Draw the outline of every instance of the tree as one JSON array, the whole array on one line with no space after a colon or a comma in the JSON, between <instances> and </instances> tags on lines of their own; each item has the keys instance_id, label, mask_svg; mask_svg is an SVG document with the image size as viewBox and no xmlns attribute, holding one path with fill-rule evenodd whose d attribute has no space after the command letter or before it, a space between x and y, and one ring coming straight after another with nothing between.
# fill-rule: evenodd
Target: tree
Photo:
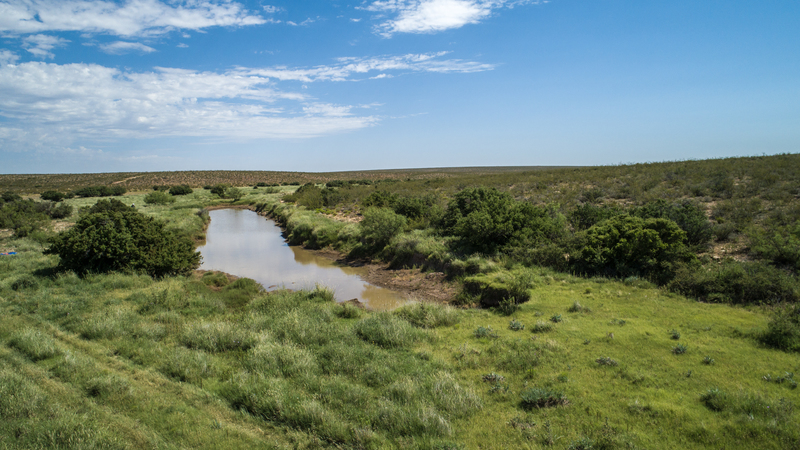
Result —
<instances>
[{"instance_id":1,"label":"tree","mask_svg":"<svg viewBox=\"0 0 800 450\"><path fill-rule=\"evenodd\" d=\"M111 209L118 206L107 202L99 208L80 218L74 227L59 234L55 237L50 248L46 250L46 254L56 254L61 258L60 267L77 273L104 272L129 270L145 273L155 277L180 274L187 274L200 265L200 254L194 250L194 245L188 237L177 235L165 228L164 224L133 209L124 205L118 210Z\"/></svg>"}]
</instances>

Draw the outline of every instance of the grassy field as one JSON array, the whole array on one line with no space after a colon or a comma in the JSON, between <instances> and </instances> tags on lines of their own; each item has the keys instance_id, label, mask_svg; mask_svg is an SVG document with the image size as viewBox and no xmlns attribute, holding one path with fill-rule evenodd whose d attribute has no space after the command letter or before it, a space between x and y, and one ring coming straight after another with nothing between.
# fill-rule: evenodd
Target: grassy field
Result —
<instances>
[{"instance_id":1,"label":"grassy field","mask_svg":"<svg viewBox=\"0 0 800 450\"><path fill-rule=\"evenodd\" d=\"M530 302L496 309L454 309L441 305L417 304L389 313L372 313L334 303L326 290L266 294L246 279L230 284L221 276L157 279L135 274L77 275L53 272L58 257L42 255L45 245L35 239L2 237L0 245L19 254L0 258L0 446L11 448L565 448L800 448L797 407L800 398L793 373L800 373L800 355L765 348L758 339L770 318L770 309L699 303L660 289L642 280L585 279L540 268L506 267L501 262L484 263L484 274L511 272L529 279ZM194 237L202 236L201 209L228 203L203 189L164 206L144 205L144 191L125 194L124 201ZM318 213L285 211L297 229L331 226ZM238 204L276 203L280 194L251 188ZM76 208L93 204L97 199L71 199ZM336 237L347 225L335 225Z\"/></svg>"},{"instance_id":2,"label":"grassy field","mask_svg":"<svg viewBox=\"0 0 800 450\"><path fill-rule=\"evenodd\" d=\"M327 291L264 294L246 280L215 291L201 279L176 278L159 281L137 275L111 274L80 278L67 274L20 284L16 281L56 263L33 242L20 242L18 257L1 259L0 324L0 444L11 447L134 448L313 448L333 446L376 448L586 448L590 440L598 448L799 448L796 406L800 395L788 374L800 371L799 356L761 347L756 338L768 319L762 310L696 303L640 283L582 279L540 270L534 272L533 299L515 311L455 310L438 305L419 304L390 313L371 313L336 305ZM521 395L532 388L566 399L551 407L526 407Z\"/></svg>"},{"instance_id":3,"label":"grassy field","mask_svg":"<svg viewBox=\"0 0 800 450\"><path fill-rule=\"evenodd\" d=\"M335 303L327 290L267 293L248 279L232 282L218 273L159 279L124 273L78 275L57 270L58 257L43 254L50 232L68 228L97 198L69 198L75 213L23 238L0 231L0 251L17 251L17 256L0 256L0 448L553 448L574 449L603 448L799 448L800 354L767 348L762 338L775 311L770 301L747 300L744 307L696 302L634 276L620 279L586 278L527 264L512 253L471 254L429 226L425 219L410 222L382 248L365 248L360 225L336 219L359 220L368 198L422 198L434 213L465 187L486 185L570 219L581 205L628 209L662 199L699 205L712 220L713 239L701 252L699 271L767 270L780 275L788 290L797 289L793 252L800 206L800 155L586 168L465 168L311 174L268 172L185 172L71 175L1 175L0 189L32 197L48 189L68 191L87 186L123 184L130 191L118 199L200 243L204 238L205 209L230 205L268 211L285 225L290 241L435 270L445 270L455 283L468 287L453 303L476 304L474 287L515 286L531 300L489 309L469 309L422 303L379 314ZM252 188L256 184L324 182L368 180L311 192L319 206L308 208L279 201L298 185ZM153 185L191 184L196 190L165 205L145 204ZM234 202L197 187L219 183L240 186L245 196ZM752 250L768 242L780 243L778 255ZM771 279L755 277L752 286Z\"/></svg>"}]
</instances>

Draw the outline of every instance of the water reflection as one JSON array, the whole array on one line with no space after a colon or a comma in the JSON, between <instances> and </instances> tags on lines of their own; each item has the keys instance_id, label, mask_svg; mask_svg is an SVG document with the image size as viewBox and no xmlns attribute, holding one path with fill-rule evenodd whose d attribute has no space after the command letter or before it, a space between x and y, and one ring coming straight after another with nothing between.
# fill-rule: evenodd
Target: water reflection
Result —
<instances>
[{"instance_id":1,"label":"water reflection","mask_svg":"<svg viewBox=\"0 0 800 450\"><path fill-rule=\"evenodd\" d=\"M287 245L278 226L273 222L247 210L223 209L210 212L211 221L207 233L206 244L198 249L204 255L201 269L222 271L242 277L252 278L269 290L285 287L290 289L313 288L317 283L333 290L337 301L344 301L356 298L365 303L372 309L382 310L395 308L409 300L395 292L369 284L360 277L366 269L346 266L338 266L334 262L298 247Z\"/></svg>"}]
</instances>

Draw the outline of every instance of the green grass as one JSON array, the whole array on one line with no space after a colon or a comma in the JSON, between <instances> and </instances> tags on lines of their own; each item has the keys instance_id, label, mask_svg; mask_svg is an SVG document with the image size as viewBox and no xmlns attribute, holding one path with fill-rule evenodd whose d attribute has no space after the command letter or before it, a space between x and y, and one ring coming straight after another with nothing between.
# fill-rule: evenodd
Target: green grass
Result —
<instances>
[{"instance_id":1,"label":"green grass","mask_svg":"<svg viewBox=\"0 0 800 450\"><path fill-rule=\"evenodd\" d=\"M0 436L12 440L22 421L34 424L18 443L23 449L53 439L88 447L214 446L223 441L232 448L342 446L367 448L453 445L504 448L544 445L551 437L557 448L586 440L640 448L791 448L799 437L795 427L800 391L785 383L764 381L767 374L798 373L799 355L763 348L757 339L770 318L762 309L698 303L657 289L601 279L587 280L542 270L533 272L532 299L515 310L513 320L527 327L509 327L509 316L495 310L460 310L422 302L389 313L373 313L333 303L327 290L265 294L242 280L215 292L200 280L172 278L159 281L137 275L115 274L79 278L69 274L42 276L56 261L40 255L38 247L17 241L25 249L11 265L1 262L0 303L0 390L25 393L24 397L3 397L7 425L0 426ZM38 281L35 288L14 291L9 280L31 273ZM678 356L672 350L679 342L689 350ZM495 383L484 381L486 374L494 374ZM670 330L681 330L677 343ZM547 319L561 315L559 324Z\"/></svg>"},{"instance_id":2,"label":"green grass","mask_svg":"<svg viewBox=\"0 0 800 450\"><path fill-rule=\"evenodd\" d=\"M660 289L642 279L585 279L544 269L520 267L502 256L453 255L447 240L425 230L413 230L396 237L381 256L398 266L411 265L446 271L456 279L471 277L496 290L500 301L516 294L529 296L528 302L490 309L460 309L419 302L391 312L375 313L336 303L324 286L312 291L265 293L247 279L231 283L221 277L153 279L137 274L77 275L53 272L58 258L43 255L43 239L0 238L0 246L19 252L16 257L0 257L0 447L19 448L579 448L800 448L800 393L793 374L800 373L800 354L767 348L760 342L772 315L768 307L699 303ZM402 195L435 192L443 198L465 185L493 185L535 202L624 201L690 197L717 203L721 223L757 224L769 215L791 213L797 174L794 156L528 172L408 172L409 180L379 186ZM298 242L350 251L359 245L358 225L336 223L317 213L279 204L279 192L252 188L236 205L267 208L290 228ZM181 232L201 240L204 227L203 208L230 203L199 188L168 206L144 205L149 188L122 198ZM736 200L758 195L762 211L750 220L754 204L737 211ZM375 190L371 186L360 186L350 201ZM71 199L76 208L93 204L97 199ZM479 289L463 303L476 303L486 289ZM774 177L768 169L777 165L786 169Z\"/></svg>"}]
</instances>

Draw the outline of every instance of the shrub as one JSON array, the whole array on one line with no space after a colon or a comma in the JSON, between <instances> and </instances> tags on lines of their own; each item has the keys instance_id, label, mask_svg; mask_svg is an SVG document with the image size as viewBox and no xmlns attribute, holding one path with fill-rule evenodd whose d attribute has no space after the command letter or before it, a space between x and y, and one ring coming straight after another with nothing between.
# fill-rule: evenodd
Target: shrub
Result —
<instances>
[{"instance_id":1,"label":"shrub","mask_svg":"<svg viewBox=\"0 0 800 450\"><path fill-rule=\"evenodd\" d=\"M514 331L521 331L525 329L525 327L522 323L515 319L512 319L509 324L509 329L513 330Z\"/></svg>"},{"instance_id":2,"label":"shrub","mask_svg":"<svg viewBox=\"0 0 800 450\"><path fill-rule=\"evenodd\" d=\"M678 331L674 329L669 332L671 339L675 340L679 340L681 336L680 332L678 332Z\"/></svg>"},{"instance_id":3,"label":"shrub","mask_svg":"<svg viewBox=\"0 0 800 450\"><path fill-rule=\"evenodd\" d=\"M57 191L49 190L44 192L40 194L41 199L45 200L49 200L55 202L59 202L67 197L67 195Z\"/></svg>"},{"instance_id":4,"label":"shrub","mask_svg":"<svg viewBox=\"0 0 800 450\"><path fill-rule=\"evenodd\" d=\"M751 242L751 251L754 256L771 261L775 264L789 267L796 272L800 272L800 222L791 226L770 228L769 230L749 230L748 235Z\"/></svg>"},{"instance_id":5,"label":"shrub","mask_svg":"<svg viewBox=\"0 0 800 450\"><path fill-rule=\"evenodd\" d=\"M564 393L558 390L547 388L534 388L536 387L527 389L521 393L522 403L523 408L527 409L560 406L564 406L570 404Z\"/></svg>"},{"instance_id":6,"label":"shrub","mask_svg":"<svg viewBox=\"0 0 800 450\"><path fill-rule=\"evenodd\" d=\"M453 197L438 225L444 233L459 237L463 244L476 250L490 253L507 244L517 247L529 247L562 235L565 230L563 221L553 211L524 202L515 201L508 193L500 192L493 188L476 187L464 189Z\"/></svg>"},{"instance_id":7,"label":"shrub","mask_svg":"<svg viewBox=\"0 0 800 450\"><path fill-rule=\"evenodd\" d=\"M497 338L498 336L496 332L489 326L485 327L479 326L473 333L475 337L480 338Z\"/></svg>"},{"instance_id":8,"label":"shrub","mask_svg":"<svg viewBox=\"0 0 800 450\"><path fill-rule=\"evenodd\" d=\"M126 193L127 191L125 187L118 185L113 186L91 186L79 189L71 193L75 196L82 197L97 197L120 196Z\"/></svg>"},{"instance_id":9,"label":"shrub","mask_svg":"<svg viewBox=\"0 0 800 450\"><path fill-rule=\"evenodd\" d=\"M671 263L688 260L691 256L684 244L686 234L675 223L666 219L644 219L632 216L625 215L612 218L592 227L586 231L583 246L573 259L573 266L581 272L616 277L626 277L634 275L648 275L665 282L671 274Z\"/></svg>"},{"instance_id":10,"label":"shrub","mask_svg":"<svg viewBox=\"0 0 800 450\"><path fill-rule=\"evenodd\" d=\"M800 293L796 280L781 270L761 262L741 262L727 259L719 263L713 263L703 266L698 262L678 266L674 277L667 286L671 290L702 301L710 302L742 304L777 304L786 302L790 303L800 300Z\"/></svg>"},{"instance_id":11,"label":"shrub","mask_svg":"<svg viewBox=\"0 0 800 450\"><path fill-rule=\"evenodd\" d=\"M676 223L686 234L686 239L688 244L701 248L707 246L710 242L713 236L712 226L703 208L695 202L687 200L674 203L670 203L663 199L659 199L634 210L634 215L644 218L655 218L668 219Z\"/></svg>"},{"instance_id":12,"label":"shrub","mask_svg":"<svg viewBox=\"0 0 800 450\"><path fill-rule=\"evenodd\" d=\"M371 207L363 212L363 219L359 224L361 231L361 235L366 245L377 249L385 247L394 236L400 233L405 226L406 220L403 216L399 215L388 209Z\"/></svg>"},{"instance_id":13,"label":"shrub","mask_svg":"<svg viewBox=\"0 0 800 450\"><path fill-rule=\"evenodd\" d=\"M624 213L622 209L612 206L599 206L589 203L585 203L578 206L569 213L569 223L577 230L585 230L607 219Z\"/></svg>"},{"instance_id":14,"label":"shrub","mask_svg":"<svg viewBox=\"0 0 800 450\"><path fill-rule=\"evenodd\" d=\"M176 186L172 186L169 190L169 194L174 195L172 196L181 195L187 195L192 193L193 191L191 187L187 185L180 185Z\"/></svg>"},{"instance_id":15,"label":"shrub","mask_svg":"<svg viewBox=\"0 0 800 450\"><path fill-rule=\"evenodd\" d=\"M240 189L235 187L231 187L227 189L226 189L223 195L221 195L225 198L232 199L233 201L237 201L243 197L244 197L245 193Z\"/></svg>"},{"instance_id":16,"label":"shrub","mask_svg":"<svg viewBox=\"0 0 800 450\"><path fill-rule=\"evenodd\" d=\"M218 196L223 197L226 191L230 186L228 184L220 183L219 184L213 185L210 189L210 193Z\"/></svg>"},{"instance_id":17,"label":"shrub","mask_svg":"<svg viewBox=\"0 0 800 450\"><path fill-rule=\"evenodd\" d=\"M200 254L194 250L193 242L187 237L179 236L165 229L164 224L123 205L128 210L90 213L78 220L74 227L59 234L55 237L50 248L46 250L46 254L57 254L60 258L60 267L80 273L95 272L99 273L124 270L143 272L156 277L177 274L187 274L200 265Z\"/></svg>"},{"instance_id":18,"label":"shrub","mask_svg":"<svg viewBox=\"0 0 800 450\"><path fill-rule=\"evenodd\" d=\"M144 198L145 204L158 204L163 205L165 204L174 203L176 200L172 195L166 192L162 191L155 191L147 194Z\"/></svg>"},{"instance_id":19,"label":"shrub","mask_svg":"<svg viewBox=\"0 0 800 450\"><path fill-rule=\"evenodd\" d=\"M672 347L672 353L677 355L686 353L689 347L683 344L677 344L676 346Z\"/></svg>"},{"instance_id":20,"label":"shrub","mask_svg":"<svg viewBox=\"0 0 800 450\"><path fill-rule=\"evenodd\" d=\"M768 330L759 338L763 343L771 347L786 351L796 352L800 352L800 305L795 304L782 307L776 309L773 316L768 324Z\"/></svg>"},{"instance_id":21,"label":"shrub","mask_svg":"<svg viewBox=\"0 0 800 450\"><path fill-rule=\"evenodd\" d=\"M551 316L550 321L554 323L558 323L562 321L562 315L560 314L555 314Z\"/></svg>"}]
</instances>

